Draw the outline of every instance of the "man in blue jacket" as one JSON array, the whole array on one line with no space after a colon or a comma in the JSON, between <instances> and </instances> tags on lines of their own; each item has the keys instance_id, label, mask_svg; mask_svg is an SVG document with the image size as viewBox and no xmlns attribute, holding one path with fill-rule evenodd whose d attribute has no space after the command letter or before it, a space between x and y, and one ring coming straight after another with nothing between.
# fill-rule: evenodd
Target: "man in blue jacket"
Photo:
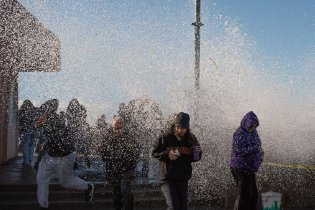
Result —
<instances>
[{"instance_id":1,"label":"man in blue jacket","mask_svg":"<svg viewBox=\"0 0 315 210\"><path fill-rule=\"evenodd\" d=\"M191 163L201 160L201 148L195 136L190 132L189 123L190 118L188 114L181 112L176 117L175 124L171 128L170 132L159 138L152 152L152 156L156 158L160 161L160 178L162 185L162 191L166 199L168 210L187 210L187 204L188 182L192 175L192 167Z\"/></svg>"},{"instance_id":2,"label":"man in blue jacket","mask_svg":"<svg viewBox=\"0 0 315 210\"><path fill-rule=\"evenodd\" d=\"M261 142L256 129L259 125L258 118L254 112L250 111L244 117L241 122L240 127L236 131L233 136L233 141L230 166L232 174L236 182L237 189L239 194L234 207L234 210L255 210L257 205L258 199L258 192L256 184L256 173L258 170L263 159L263 151L261 147Z\"/></svg>"}]
</instances>

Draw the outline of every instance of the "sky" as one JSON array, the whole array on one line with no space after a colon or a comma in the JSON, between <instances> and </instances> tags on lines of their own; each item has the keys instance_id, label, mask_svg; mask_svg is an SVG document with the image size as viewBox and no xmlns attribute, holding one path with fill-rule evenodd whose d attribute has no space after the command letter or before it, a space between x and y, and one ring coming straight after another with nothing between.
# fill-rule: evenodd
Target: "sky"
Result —
<instances>
[{"instance_id":1,"label":"sky","mask_svg":"<svg viewBox=\"0 0 315 210\"><path fill-rule=\"evenodd\" d=\"M89 122L94 122L97 117L104 113L110 118L118 108L118 104L142 96L146 96L159 103L164 113L183 111L191 111L192 96L194 84L194 28L191 24L194 20L194 0L188 0L50 0L18 0L21 4L43 23L46 27L59 37L61 44L61 71L56 73L19 73L19 101L30 99L38 106L46 100L56 98L60 100L61 109L65 109L72 98L76 98L88 108ZM201 20L204 24L201 29L201 114L211 112L207 118L210 122L217 118L222 118L232 125L238 124L242 115L250 110L256 111L264 122L276 124L279 119L286 118L283 127L295 125L307 127L315 116L315 2L311 0L267 0L263 1L257 0L201 0Z\"/></svg>"}]
</instances>

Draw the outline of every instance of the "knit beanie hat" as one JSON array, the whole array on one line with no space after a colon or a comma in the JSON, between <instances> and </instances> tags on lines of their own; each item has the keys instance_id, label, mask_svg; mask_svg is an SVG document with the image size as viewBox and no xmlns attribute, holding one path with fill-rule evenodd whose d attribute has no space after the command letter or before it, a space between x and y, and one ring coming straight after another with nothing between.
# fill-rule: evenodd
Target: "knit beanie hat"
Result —
<instances>
[{"instance_id":1,"label":"knit beanie hat","mask_svg":"<svg viewBox=\"0 0 315 210\"><path fill-rule=\"evenodd\" d=\"M184 128L188 129L190 127L189 120L190 122L190 118L189 114L181 112L178 114L177 115L175 121L175 126Z\"/></svg>"}]
</instances>

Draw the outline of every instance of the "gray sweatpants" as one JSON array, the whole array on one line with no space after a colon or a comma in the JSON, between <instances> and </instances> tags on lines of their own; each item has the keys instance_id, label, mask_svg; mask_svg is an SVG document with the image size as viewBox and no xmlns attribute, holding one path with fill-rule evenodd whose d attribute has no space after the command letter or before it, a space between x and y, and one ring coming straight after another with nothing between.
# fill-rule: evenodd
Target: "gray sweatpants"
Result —
<instances>
[{"instance_id":1,"label":"gray sweatpants","mask_svg":"<svg viewBox=\"0 0 315 210\"><path fill-rule=\"evenodd\" d=\"M73 165L76 157L74 153L68 155L63 157L52 157L47 154L43 157L39 165L37 176L37 195L38 201L41 207L46 207L47 209L48 205L49 183L52 178L58 178L61 186L65 188L68 188L80 190L88 190L88 183L80 178L75 176L73 170Z\"/></svg>"}]
</instances>

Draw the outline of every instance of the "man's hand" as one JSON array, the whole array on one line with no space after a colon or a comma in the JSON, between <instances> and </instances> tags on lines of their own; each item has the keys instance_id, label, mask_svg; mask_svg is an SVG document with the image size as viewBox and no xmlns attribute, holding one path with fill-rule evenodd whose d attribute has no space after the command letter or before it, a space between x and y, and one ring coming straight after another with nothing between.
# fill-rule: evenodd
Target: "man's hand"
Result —
<instances>
[{"instance_id":1,"label":"man's hand","mask_svg":"<svg viewBox=\"0 0 315 210\"><path fill-rule=\"evenodd\" d=\"M175 154L177 153L173 150L171 150L168 154L169 159L171 160L175 160L179 157Z\"/></svg>"}]
</instances>

